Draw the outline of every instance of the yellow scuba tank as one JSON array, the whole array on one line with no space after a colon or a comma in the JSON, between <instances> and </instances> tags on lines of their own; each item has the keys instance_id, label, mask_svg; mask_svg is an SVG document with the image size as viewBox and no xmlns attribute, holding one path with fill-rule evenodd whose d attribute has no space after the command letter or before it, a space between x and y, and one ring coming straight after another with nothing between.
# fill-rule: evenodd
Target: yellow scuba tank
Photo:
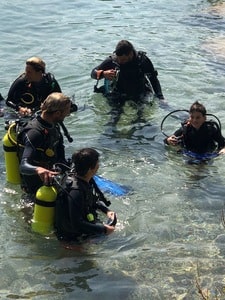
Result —
<instances>
[{"instance_id":1,"label":"yellow scuba tank","mask_svg":"<svg viewBox=\"0 0 225 300\"><path fill-rule=\"evenodd\" d=\"M55 211L55 201L57 197L57 191L55 187L53 186L48 186L44 185L37 190L36 195L34 209L32 224L32 229L36 232L42 234L49 234L53 228L54 219Z\"/></svg>"},{"instance_id":2,"label":"yellow scuba tank","mask_svg":"<svg viewBox=\"0 0 225 300\"><path fill-rule=\"evenodd\" d=\"M5 162L6 174L6 180L10 183L16 184L20 184L21 183L21 179L19 171L19 160L17 154L17 146L16 127L16 123L12 123L9 127L6 134L4 135L3 140L3 145Z\"/></svg>"}]
</instances>

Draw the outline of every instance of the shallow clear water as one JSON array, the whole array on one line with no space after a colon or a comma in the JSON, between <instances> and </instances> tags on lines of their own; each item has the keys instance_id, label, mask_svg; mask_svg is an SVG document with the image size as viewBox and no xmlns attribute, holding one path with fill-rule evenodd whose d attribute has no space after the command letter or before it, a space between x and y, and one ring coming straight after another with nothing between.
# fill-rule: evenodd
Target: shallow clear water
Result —
<instances>
[{"instance_id":1,"label":"shallow clear water","mask_svg":"<svg viewBox=\"0 0 225 300\"><path fill-rule=\"evenodd\" d=\"M65 143L68 156L76 149L88 146L97 148L101 154L101 175L109 179L132 187L134 192L124 197L108 196L112 203L112 209L118 213L119 223L114 234L103 239L93 240L74 250L67 250L61 247L54 236L43 237L33 233L27 221L30 213L22 207L20 187L5 183L5 171L3 150L1 150L0 175L0 225L0 268L1 272L0 295L2 299L169 299L201 299L196 282L204 289L209 290L211 299L225 299L224 285L225 230L221 222L221 216L224 206L225 162L224 157L217 157L212 164L201 166L186 165L180 155L164 147L160 124L168 110L159 106L157 102L145 109L145 123L134 123L136 110L128 105L116 128L107 125L110 119L109 109L103 97L93 93L94 81L90 79L91 69L113 51L117 42L124 38L133 42L137 49L146 51L158 69L160 82L170 107L187 109L197 99L207 106L208 112L216 114L220 119L223 129L225 122L224 72L225 56L224 44L225 6L224 1L164 1L117 1L50 1L10 1L2 0L0 5L1 43L0 57L1 69L0 92L6 97L11 82L23 71L25 60L30 56L39 55L46 61L48 71L54 73L66 95L74 95L80 110L68 118L66 124L75 141L71 144ZM2 117L1 136L5 133Z\"/></svg>"}]
</instances>

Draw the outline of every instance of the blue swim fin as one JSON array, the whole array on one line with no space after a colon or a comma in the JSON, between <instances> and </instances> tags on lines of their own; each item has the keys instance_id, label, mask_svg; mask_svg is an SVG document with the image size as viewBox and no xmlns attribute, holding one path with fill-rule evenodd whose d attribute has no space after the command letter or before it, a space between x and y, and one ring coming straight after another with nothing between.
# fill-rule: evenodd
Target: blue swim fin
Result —
<instances>
[{"instance_id":1,"label":"blue swim fin","mask_svg":"<svg viewBox=\"0 0 225 300\"><path fill-rule=\"evenodd\" d=\"M126 186L122 185L119 184L111 181L112 180L106 179L98 175L96 175L95 174L94 179L99 188L102 192L109 193L115 196L123 196L129 193L130 192L130 188Z\"/></svg>"}]
</instances>

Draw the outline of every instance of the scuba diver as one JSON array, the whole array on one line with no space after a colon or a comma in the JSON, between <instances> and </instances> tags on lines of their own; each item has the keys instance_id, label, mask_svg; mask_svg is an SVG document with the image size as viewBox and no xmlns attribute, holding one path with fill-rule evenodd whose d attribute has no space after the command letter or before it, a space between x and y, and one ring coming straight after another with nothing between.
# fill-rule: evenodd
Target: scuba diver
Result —
<instances>
[{"instance_id":1,"label":"scuba diver","mask_svg":"<svg viewBox=\"0 0 225 300\"><path fill-rule=\"evenodd\" d=\"M72 163L74 167L65 179L65 183L61 193L60 191L56 200L55 215L55 227L58 240L63 241L76 241L80 237L84 238L86 237L112 233L115 229L115 226L117 221L116 214L108 208L110 202L106 200L104 196L97 186L93 178L95 175L99 167L99 153L95 150L91 148L85 148L78 151L72 155ZM108 221L104 224L99 220L97 210L99 210L108 216Z\"/></svg>"},{"instance_id":2,"label":"scuba diver","mask_svg":"<svg viewBox=\"0 0 225 300\"><path fill-rule=\"evenodd\" d=\"M114 119L118 121L120 115L123 111L123 106L127 100L131 100L136 104L138 109L139 109L138 114L143 114L143 103L148 102L149 94L150 96L153 92L160 101L165 103L160 83L157 77L158 74L151 61L147 56L145 52L135 50L134 46L126 40L119 41L113 54L108 57L91 71L91 78L96 79L97 83L94 87L94 91L102 93L107 98L109 103L112 107L112 114L116 114ZM104 86L98 87L99 80L104 79L105 83Z\"/></svg>"},{"instance_id":3,"label":"scuba diver","mask_svg":"<svg viewBox=\"0 0 225 300\"><path fill-rule=\"evenodd\" d=\"M22 179L21 187L26 193L35 194L39 187L40 187L44 184L48 184L52 183L53 177L59 173L52 170L54 164L61 162L63 164L67 165L68 163L65 158L65 153L64 148L63 137L61 133L59 124L61 124L66 116L69 116L71 108L71 102L70 98L61 93L52 93L41 103L41 114L36 116L36 117L28 122L18 135L17 139L20 165L20 172Z\"/></svg>"},{"instance_id":4,"label":"scuba diver","mask_svg":"<svg viewBox=\"0 0 225 300\"><path fill-rule=\"evenodd\" d=\"M189 112L189 119L181 124L183 125L179 129L175 131L173 135L166 137L164 141L166 145L179 146L187 151L190 151L197 154L203 154L216 152L219 154L225 154L225 138L222 136L221 129L218 124L218 123L211 120L207 121L206 118L207 114L206 109L202 104L197 101L191 105Z\"/></svg>"},{"instance_id":5,"label":"scuba diver","mask_svg":"<svg viewBox=\"0 0 225 300\"><path fill-rule=\"evenodd\" d=\"M6 105L12 108L16 111L22 116L30 115L33 112L39 110L42 102L46 99L48 95L54 92L61 92L61 89L57 81L54 76L50 73L46 73L45 66L45 62L41 58L37 57L32 57L28 59L27 58L25 72L22 74L14 81L9 90L7 99L6 100Z\"/></svg>"},{"instance_id":6,"label":"scuba diver","mask_svg":"<svg viewBox=\"0 0 225 300\"><path fill-rule=\"evenodd\" d=\"M6 122L6 124L16 119L20 118L24 118L31 117L36 112L40 110L41 103L46 99L48 95L54 92L62 92L60 87L58 83L53 74L47 73L45 67L45 62L41 58L37 57L32 57L28 59L27 58L25 72L18 77L13 83L10 88L8 95L5 101L6 106L14 110L14 112L8 111L3 112ZM77 105L74 102L72 96L71 105L71 113L77 111L78 109ZM0 109L0 115L1 113L1 107Z\"/></svg>"}]
</instances>

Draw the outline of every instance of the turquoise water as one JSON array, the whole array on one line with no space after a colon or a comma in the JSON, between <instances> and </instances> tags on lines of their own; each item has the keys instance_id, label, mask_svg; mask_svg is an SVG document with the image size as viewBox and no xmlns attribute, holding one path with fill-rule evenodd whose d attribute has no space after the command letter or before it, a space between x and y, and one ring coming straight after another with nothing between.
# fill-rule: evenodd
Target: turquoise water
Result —
<instances>
[{"instance_id":1,"label":"turquoise water","mask_svg":"<svg viewBox=\"0 0 225 300\"><path fill-rule=\"evenodd\" d=\"M202 299L195 284L210 292L210 299L225 299L224 285L225 230L220 219L224 206L225 161L223 156L216 158L213 163L205 166L192 166L184 164L182 157L163 146L164 137L160 130L161 119L168 113L167 109L160 107L156 101L145 110L146 123L135 123L135 109L128 104L116 128L107 125L110 119L110 109L102 96L93 92L94 81L89 78L92 68L113 51L117 42L123 38L131 40L136 48L147 52L158 71L164 94L171 108L187 108L196 100L200 100L210 112L218 115L224 130L225 118L224 76L225 54L224 43L225 5L224 1L191 0L187 1L164 0L152 1L87 1L41 1L2 0L0 6L1 38L0 59L1 69L0 92L6 97L11 82L24 70L25 59L34 55L40 56L47 62L47 70L54 73L65 94L74 95L79 108L78 112L67 119L66 124L74 140L71 144L65 141L68 157L74 150L87 146L96 147L101 154L100 174L109 179L133 187L133 192L125 197L108 196L112 203L112 209L118 213L118 224L116 232L106 238L91 241L74 250L67 250L61 247L54 236L42 237L32 232L27 221L29 208L23 209L20 187L6 183L3 150L1 150L0 175L0 222L1 226L0 239L0 298L5 299L185 299ZM179 121L170 120L167 128L179 126ZM2 117L1 136L5 134L4 121Z\"/></svg>"}]
</instances>

